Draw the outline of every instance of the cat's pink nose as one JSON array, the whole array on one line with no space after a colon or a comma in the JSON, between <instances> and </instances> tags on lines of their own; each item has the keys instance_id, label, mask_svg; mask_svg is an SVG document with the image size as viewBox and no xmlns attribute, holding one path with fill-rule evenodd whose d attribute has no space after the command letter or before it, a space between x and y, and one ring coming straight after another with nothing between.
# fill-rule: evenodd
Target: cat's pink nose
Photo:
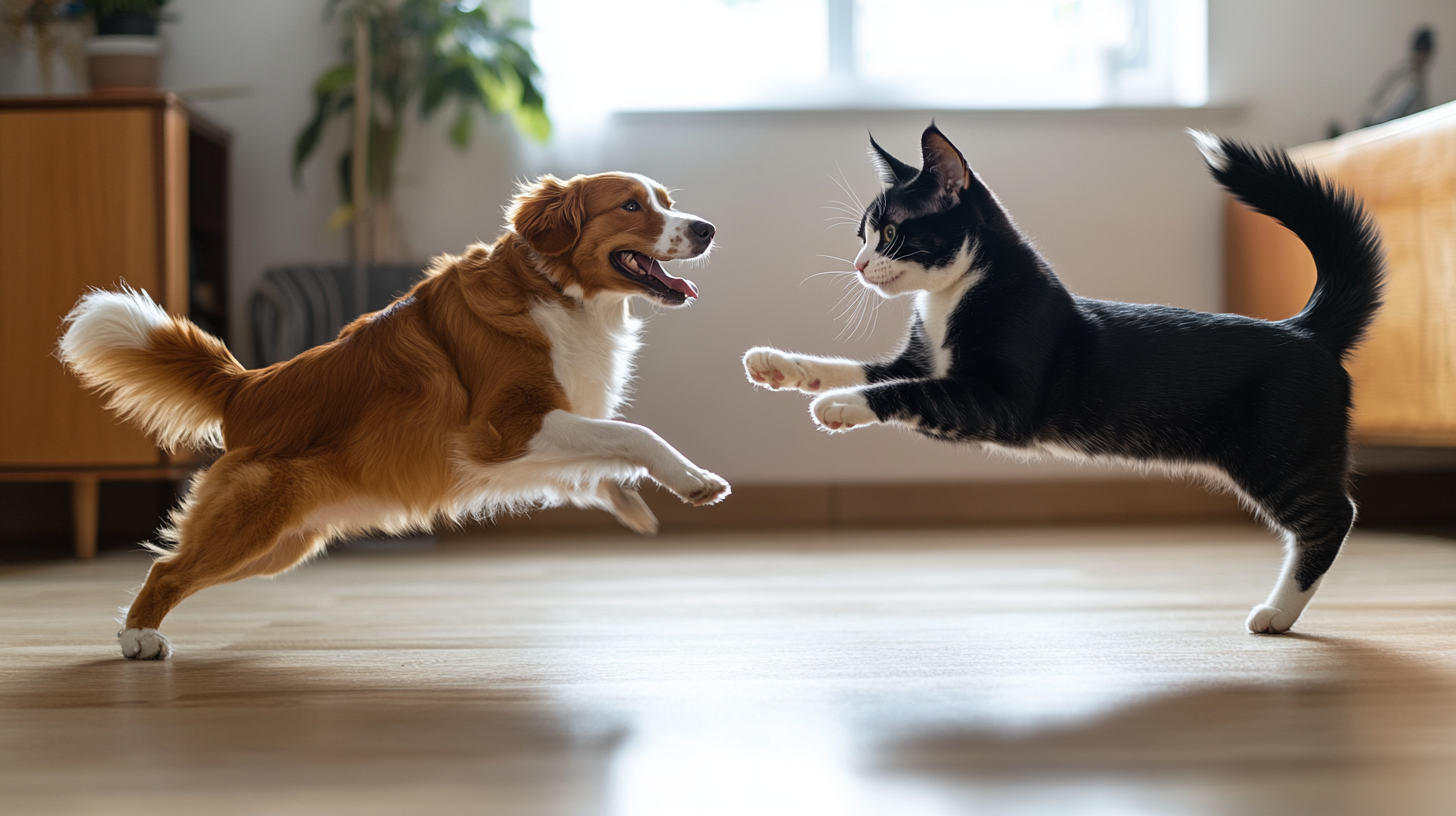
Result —
<instances>
[{"instance_id":1,"label":"cat's pink nose","mask_svg":"<svg viewBox=\"0 0 1456 816\"><path fill-rule=\"evenodd\" d=\"M858 272L863 273L868 263L868 258L863 260L857 260L855 263L855 267Z\"/></svg>"}]
</instances>

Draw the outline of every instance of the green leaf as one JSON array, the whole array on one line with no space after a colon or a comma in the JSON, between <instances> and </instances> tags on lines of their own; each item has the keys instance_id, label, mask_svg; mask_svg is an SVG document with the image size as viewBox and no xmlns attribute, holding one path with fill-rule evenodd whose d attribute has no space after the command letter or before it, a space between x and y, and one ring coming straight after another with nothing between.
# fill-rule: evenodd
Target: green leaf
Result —
<instances>
[{"instance_id":1,"label":"green leaf","mask_svg":"<svg viewBox=\"0 0 1456 816\"><path fill-rule=\"evenodd\" d=\"M314 83L314 93L321 96L328 95L349 86L353 83L355 72L355 66L351 63L339 65L327 70Z\"/></svg>"},{"instance_id":2,"label":"green leaf","mask_svg":"<svg viewBox=\"0 0 1456 816\"><path fill-rule=\"evenodd\" d=\"M314 84L314 112L310 120L299 133L295 140L293 152L292 175L295 186L302 186L302 169L318 146L323 131L331 119L352 108L353 98L350 89L354 74L353 65L343 64L325 71Z\"/></svg>"},{"instance_id":3,"label":"green leaf","mask_svg":"<svg viewBox=\"0 0 1456 816\"><path fill-rule=\"evenodd\" d=\"M341 193L341 198L344 202L352 205L354 199L352 185L352 162L353 154L351 149L343 152L340 156L336 167Z\"/></svg>"},{"instance_id":4,"label":"green leaf","mask_svg":"<svg viewBox=\"0 0 1456 816\"><path fill-rule=\"evenodd\" d=\"M355 209L353 203L344 203L334 210L329 219L328 224L330 232L336 232L349 224L353 219L355 215Z\"/></svg>"},{"instance_id":5,"label":"green leaf","mask_svg":"<svg viewBox=\"0 0 1456 816\"><path fill-rule=\"evenodd\" d=\"M317 147L324 122L322 107L318 111L313 118L296 137L293 151L292 172L292 179L296 188L302 186L302 167Z\"/></svg>"},{"instance_id":6,"label":"green leaf","mask_svg":"<svg viewBox=\"0 0 1456 816\"><path fill-rule=\"evenodd\" d=\"M525 136L542 142L550 138L551 128L540 86L542 73L522 38L532 28L524 21L509 17L504 3L488 0L462 10L460 0L324 0L324 17L338 27L343 60L316 77L313 83L314 111L295 139L292 159L295 184L300 183L303 166L316 154L329 128L340 119L349 122L355 109L353 43L356 20L367 25L372 68L369 83L372 112L367 156L369 188L388 195L408 119L428 120L449 103L453 103L448 138L457 148L466 148L473 138L477 104L489 115L506 115ZM335 167L345 205L353 204L351 157L346 149Z\"/></svg>"},{"instance_id":7,"label":"green leaf","mask_svg":"<svg viewBox=\"0 0 1456 816\"><path fill-rule=\"evenodd\" d=\"M513 111L513 117L519 129L539 143L544 143L549 140L552 128L550 120L543 108L538 106L532 107L520 106Z\"/></svg>"},{"instance_id":8,"label":"green leaf","mask_svg":"<svg viewBox=\"0 0 1456 816\"><path fill-rule=\"evenodd\" d=\"M462 101L459 105L455 120L450 130L450 137L453 144L458 148L463 150L469 146L472 137L474 121L471 108L467 101Z\"/></svg>"}]
</instances>

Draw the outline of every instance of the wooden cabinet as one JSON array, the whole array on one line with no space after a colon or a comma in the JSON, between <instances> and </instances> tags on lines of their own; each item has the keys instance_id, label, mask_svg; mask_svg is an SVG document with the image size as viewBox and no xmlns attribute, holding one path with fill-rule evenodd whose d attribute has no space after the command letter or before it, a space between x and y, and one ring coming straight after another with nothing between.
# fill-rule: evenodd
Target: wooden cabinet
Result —
<instances>
[{"instance_id":1,"label":"wooden cabinet","mask_svg":"<svg viewBox=\"0 0 1456 816\"><path fill-rule=\"evenodd\" d=\"M1399 120L1291 150L1292 156L1360 196L1381 229L1389 258L1384 303L1364 344L1357 349L1348 366L1354 382L1353 436L1359 443L1379 445L1456 446L1456 102ZM1226 220L1226 281L1228 310L1267 319L1284 319L1302 310L1316 280L1313 261L1298 239L1271 219L1230 200Z\"/></svg>"},{"instance_id":2,"label":"wooden cabinet","mask_svg":"<svg viewBox=\"0 0 1456 816\"><path fill-rule=\"evenodd\" d=\"M172 314L194 313L200 323L226 337L227 217L227 134L188 111L170 94L118 98L0 98L0 360L0 480L69 480L76 485L77 549L84 557L94 550L96 485L102 479L176 477L183 465L155 447L143 434L104 411L95 395L84 392L53 356L63 317L86 289L124 283L147 292Z\"/></svg>"}]
</instances>

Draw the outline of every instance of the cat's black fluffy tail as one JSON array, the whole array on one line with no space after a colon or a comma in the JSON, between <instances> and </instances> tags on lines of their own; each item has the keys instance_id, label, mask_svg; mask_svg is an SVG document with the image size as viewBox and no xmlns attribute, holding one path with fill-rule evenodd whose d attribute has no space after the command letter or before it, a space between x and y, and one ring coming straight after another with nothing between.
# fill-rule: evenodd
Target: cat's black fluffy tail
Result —
<instances>
[{"instance_id":1,"label":"cat's black fluffy tail","mask_svg":"<svg viewBox=\"0 0 1456 816\"><path fill-rule=\"evenodd\" d=\"M1336 187L1307 168L1298 166L1282 149L1260 149L1198 131L1190 131L1217 181L1252 209L1273 217L1297 235L1310 251L1317 269L1317 283L1303 311L1286 322L1309 332L1339 355L1344 356L1361 340L1380 305L1385 253L1378 230L1356 196Z\"/></svg>"}]
</instances>

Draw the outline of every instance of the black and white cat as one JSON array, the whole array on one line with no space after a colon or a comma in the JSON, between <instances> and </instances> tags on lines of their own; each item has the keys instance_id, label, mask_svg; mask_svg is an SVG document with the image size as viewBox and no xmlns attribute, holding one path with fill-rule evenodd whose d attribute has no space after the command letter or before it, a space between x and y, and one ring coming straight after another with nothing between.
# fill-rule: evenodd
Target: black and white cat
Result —
<instances>
[{"instance_id":1,"label":"black and white cat","mask_svg":"<svg viewBox=\"0 0 1456 816\"><path fill-rule=\"evenodd\" d=\"M1278 322L1159 306L1092 300L1071 295L950 141L932 124L922 135L923 167L917 168L895 159L871 139L871 156L886 187L866 209L858 233L865 244L854 262L863 284L887 298L914 293L914 315L903 350L886 362L861 362L753 348L743 357L747 374L755 385L818 394L809 410L821 429L836 433L872 423L899 423L931 438L1082 457L1110 458L1214 475L1286 537L1287 553L1278 581L1265 603L1254 607L1246 623L1252 632L1284 632L1298 619L1350 531L1356 512L1348 493L1350 380L1342 361L1360 339L1379 305L1384 254L1378 232L1357 200L1296 165L1280 150L1261 151L1204 133L1192 133L1216 180L1244 202L1284 223L1309 247L1318 268L1318 284L1301 314Z\"/></svg>"}]
</instances>

